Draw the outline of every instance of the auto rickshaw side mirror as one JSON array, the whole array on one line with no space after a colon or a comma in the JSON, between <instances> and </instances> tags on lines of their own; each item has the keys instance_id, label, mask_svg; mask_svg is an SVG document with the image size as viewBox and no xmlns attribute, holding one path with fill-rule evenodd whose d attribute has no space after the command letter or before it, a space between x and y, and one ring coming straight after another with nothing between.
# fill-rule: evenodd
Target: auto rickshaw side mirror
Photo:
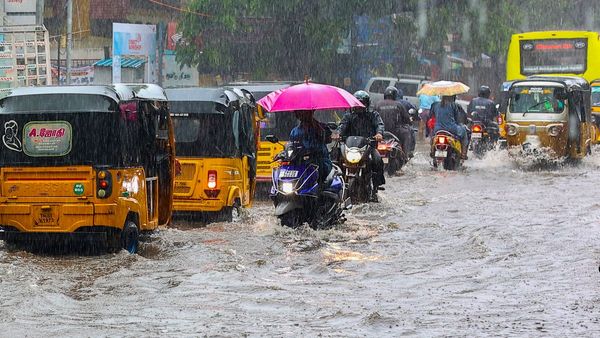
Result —
<instances>
[{"instance_id":1,"label":"auto rickshaw side mirror","mask_svg":"<svg viewBox=\"0 0 600 338\"><path fill-rule=\"evenodd\" d=\"M266 138L266 140L272 143L279 143L279 139L276 136L272 135L267 135Z\"/></svg>"},{"instance_id":2,"label":"auto rickshaw side mirror","mask_svg":"<svg viewBox=\"0 0 600 338\"><path fill-rule=\"evenodd\" d=\"M566 91L563 89L565 88L558 88L554 90L554 98L558 100L566 100L568 97Z\"/></svg>"}]
</instances>

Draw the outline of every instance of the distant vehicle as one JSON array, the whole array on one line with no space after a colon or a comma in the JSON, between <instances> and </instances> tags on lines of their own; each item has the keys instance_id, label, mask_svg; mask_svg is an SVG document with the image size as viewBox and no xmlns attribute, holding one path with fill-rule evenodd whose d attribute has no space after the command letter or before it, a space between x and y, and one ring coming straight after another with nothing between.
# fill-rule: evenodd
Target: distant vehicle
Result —
<instances>
[{"instance_id":1,"label":"distant vehicle","mask_svg":"<svg viewBox=\"0 0 600 338\"><path fill-rule=\"evenodd\" d=\"M420 104L416 93L423 85L430 82L425 76L398 74L398 77L373 77L369 79L365 88L365 91L369 93L371 100L371 105L374 105L383 99L383 93L388 86L393 86L402 91L405 100L407 100L417 107Z\"/></svg>"}]
</instances>

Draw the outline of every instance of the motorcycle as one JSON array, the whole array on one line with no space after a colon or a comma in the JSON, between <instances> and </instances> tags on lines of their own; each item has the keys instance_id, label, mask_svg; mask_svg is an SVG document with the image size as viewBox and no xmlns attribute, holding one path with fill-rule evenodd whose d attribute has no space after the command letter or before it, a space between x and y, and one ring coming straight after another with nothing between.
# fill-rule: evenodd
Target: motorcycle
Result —
<instances>
[{"instance_id":1,"label":"motorcycle","mask_svg":"<svg viewBox=\"0 0 600 338\"><path fill-rule=\"evenodd\" d=\"M346 179L348 187L348 193L353 204L368 202L373 192L372 177L372 173L369 156L372 148L371 143L375 140L372 138L367 138L359 136L348 136L344 143L339 144L341 158L340 160L343 174Z\"/></svg>"},{"instance_id":2,"label":"motorcycle","mask_svg":"<svg viewBox=\"0 0 600 338\"><path fill-rule=\"evenodd\" d=\"M345 222L343 211L351 208L350 199L345 197L346 187L341 170L335 164L327 177L323 180L319 180L318 166L312 162L314 156L306 152L301 145L288 142L285 146L283 151L275 156L274 161L279 162L279 166L272 171L272 184L270 195L275 207L275 214L280 220L282 225L287 227L296 228L307 222L312 229L324 229ZM265 138L272 143L279 143L278 139L271 134Z\"/></svg>"},{"instance_id":3,"label":"motorcycle","mask_svg":"<svg viewBox=\"0 0 600 338\"><path fill-rule=\"evenodd\" d=\"M491 122L486 125L482 120L477 112L473 112L471 121L470 122L471 136L470 149L477 158L483 157L487 151L495 149L498 138L499 129L496 123Z\"/></svg>"},{"instance_id":4,"label":"motorcycle","mask_svg":"<svg viewBox=\"0 0 600 338\"><path fill-rule=\"evenodd\" d=\"M438 169L442 167L446 170L457 170L462 166L461 145L460 141L447 131L441 130L434 135L432 140L431 151L431 156L433 159L433 164L434 168Z\"/></svg>"},{"instance_id":5,"label":"motorcycle","mask_svg":"<svg viewBox=\"0 0 600 338\"><path fill-rule=\"evenodd\" d=\"M401 169L406 162L406 157L404 152L401 146L400 141L393 133L385 131L383 135L383 140L378 142L377 149L384 163L384 169L388 174L389 176L393 176L397 171Z\"/></svg>"}]
</instances>

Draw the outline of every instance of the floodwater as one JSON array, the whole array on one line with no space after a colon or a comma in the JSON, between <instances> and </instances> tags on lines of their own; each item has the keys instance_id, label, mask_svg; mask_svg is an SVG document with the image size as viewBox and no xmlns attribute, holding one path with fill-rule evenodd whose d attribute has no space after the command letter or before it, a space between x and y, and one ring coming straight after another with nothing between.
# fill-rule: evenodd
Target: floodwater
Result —
<instances>
[{"instance_id":1,"label":"floodwater","mask_svg":"<svg viewBox=\"0 0 600 338\"><path fill-rule=\"evenodd\" d=\"M259 202L236 222L215 224L203 227L179 221L174 228L158 230L143 244L140 255L122 253L90 256L38 254L0 245L0 336L343 336L599 336L600 332L600 202L599 185L600 151L578 165L544 170L530 170L514 166L505 153L495 151L482 160L470 159L461 172L434 172L421 152L404 170L404 175L388 179L387 190L380 193L382 203L357 206L348 213L348 223L329 231L293 230L279 227L268 202Z\"/></svg>"}]
</instances>

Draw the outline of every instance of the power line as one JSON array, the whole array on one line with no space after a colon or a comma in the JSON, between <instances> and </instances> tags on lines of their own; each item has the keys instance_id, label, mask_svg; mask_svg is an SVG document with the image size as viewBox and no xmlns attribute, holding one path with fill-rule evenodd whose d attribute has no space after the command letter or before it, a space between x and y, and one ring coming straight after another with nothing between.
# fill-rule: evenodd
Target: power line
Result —
<instances>
[{"instance_id":1,"label":"power line","mask_svg":"<svg viewBox=\"0 0 600 338\"><path fill-rule=\"evenodd\" d=\"M163 2L156 0L146 0L148 1L155 4L169 8L182 12L193 14L200 16L207 17L211 17L214 16L206 13L197 12L193 11L183 8L178 7L163 3Z\"/></svg>"}]
</instances>

